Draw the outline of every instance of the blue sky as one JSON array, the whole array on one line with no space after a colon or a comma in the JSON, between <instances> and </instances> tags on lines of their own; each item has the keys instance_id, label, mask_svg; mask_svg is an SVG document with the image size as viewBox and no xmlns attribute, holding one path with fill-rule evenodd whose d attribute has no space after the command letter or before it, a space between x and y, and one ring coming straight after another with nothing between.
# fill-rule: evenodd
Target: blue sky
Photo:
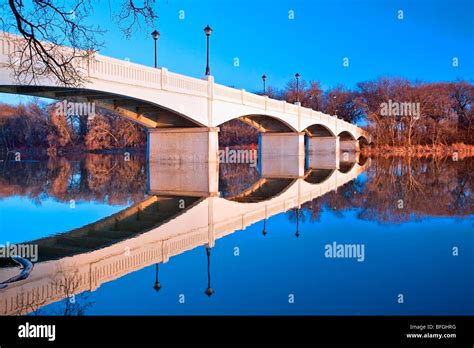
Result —
<instances>
[{"instance_id":1,"label":"blue sky","mask_svg":"<svg viewBox=\"0 0 474 348\"><path fill-rule=\"evenodd\" d=\"M436 81L450 81L458 79L474 80L474 1L460 0L449 1L429 0L404 1L348 0L252 0L225 1L221 0L193 1L189 0L158 0L156 6L159 17L156 27L162 33L159 42L159 65L176 72L196 77L204 76L205 60L205 36L202 30L207 23L214 29L211 39L211 73L219 83L253 91L261 89L261 76L264 72L268 76L267 85L281 87L299 71L303 79L320 81L325 89L341 83L352 88L357 82L374 79L380 76L399 76L413 80ZM102 39L105 44L100 53L122 59L128 58L133 62L149 65L153 65L153 41L149 31L135 32L129 41L125 40L111 19L107 0L100 0L101 7L94 8L90 21L101 26L107 30ZM456 56L460 65L454 68L451 61ZM349 60L349 67L343 67L343 60L346 56ZM398 19L398 10L403 10L403 20ZM239 67L234 66L234 58L239 58ZM289 18L290 11L294 11L294 19ZM184 11L184 20L180 18L180 11ZM119 2L111 1L113 7Z\"/></svg>"}]
</instances>

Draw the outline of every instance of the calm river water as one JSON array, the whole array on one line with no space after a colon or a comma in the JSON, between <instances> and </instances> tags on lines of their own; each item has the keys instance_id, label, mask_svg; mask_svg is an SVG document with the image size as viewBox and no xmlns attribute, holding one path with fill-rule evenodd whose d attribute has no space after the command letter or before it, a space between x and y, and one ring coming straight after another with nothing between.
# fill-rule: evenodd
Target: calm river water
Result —
<instances>
[{"instance_id":1,"label":"calm river water","mask_svg":"<svg viewBox=\"0 0 474 348\"><path fill-rule=\"evenodd\" d=\"M88 155L74 158L40 159L0 162L0 244L39 241L39 258L27 279L12 283L0 291L3 314L163 315L168 314L292 314L347 315L403 314L414 315L474 315L473 159L458 160L371 159L353 179L337 187L327 186L329 191L320 195L312 193L295 205L285 201L280 212L264 204L295 190L300 193L312 184L322 188L325 181L330 182L334 171L320 170L299 180L292 178L262 178L258 167L236 164L219 165L218 197L188 197L177 192L171 197L150 191L146 158L136 155L127 160L118 155ZM127 225L134 233L115 235L128 229L123 226L107 232L107 238L94 228L83 237L67 236L68 232L112 215L142 202L151 202L159 213L136 213L136 223ZM85 275L74 281L75 271L70 269L60 276L73 279L64 296L49 286L59 265L72 260ZM223 234L210 245L200 237L203 226L199 218L209 210L211 198L217 206L208 231ZM246 213L239 217L239 207L251 204L255 207L255 214L263 208L267 219ZM5 261L0 267L0 282L11 276L12 264ZM131 267L125 266L116 250L122 250L134 262ZM13 296L29 292L34 295L20 303L12 302ZM219 216L237 215L240 228L236 228L236 219L219 220ZM160 229L152 230L143 216L148 217ZM135 250L145 250L144 258L134 256ZM127 247L129 238L136 240Z\"/></svg>"}]
</instances>

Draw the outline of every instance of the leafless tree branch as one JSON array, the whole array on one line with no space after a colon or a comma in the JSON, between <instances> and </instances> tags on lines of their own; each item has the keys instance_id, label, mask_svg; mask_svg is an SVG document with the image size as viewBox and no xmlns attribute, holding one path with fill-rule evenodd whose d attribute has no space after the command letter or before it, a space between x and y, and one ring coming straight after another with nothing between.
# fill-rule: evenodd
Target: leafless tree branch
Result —
<instances>
[{"instance_id":1,"label":"leafless tree branch","mask_svg":"<svg viewBox=\"0 0 474 348\"><path fill-rule=\"evenodd\" d=\"M10 65L17 80L22 84L39 84L45 78L56 78L58 85L73 86L81 86L87 81L84 66L102 45L98 38L104 31L99 26L87 24L86 20L90 16L94 4L100 4L100 0L34 0L26 5L20 0L8 0L0 3L0 30L13 34L14 52L10 58ZM115 19L126 37L130 37L135 28L140 29L144 23L146 28L152 25L157 17L153 8L155 0L142 0L139 7L134 0L123 0L118 9L118 15Z\"/></svg>"}]
</instances>

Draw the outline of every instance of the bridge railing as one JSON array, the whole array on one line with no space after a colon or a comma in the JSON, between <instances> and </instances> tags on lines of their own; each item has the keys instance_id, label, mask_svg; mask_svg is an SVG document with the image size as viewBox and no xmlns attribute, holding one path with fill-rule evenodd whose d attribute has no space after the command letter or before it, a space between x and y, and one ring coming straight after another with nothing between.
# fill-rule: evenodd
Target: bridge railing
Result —
<instances>
[{"instance_id":1,"label":"bridge railing","mask_svg":"<svg viewBox=\"0 0 474 348\"><path fill-rule=\"evenodd\" d=\"M203 80L171 72L164 68L153 68L126 61L97 54L86 62L79 62L78 66L87 72L87 77L151 88L171 91L251 106L292 115L316 119L336 125L338 129L346 129L359 134L368 134L358 127L334 116L327 115L311 109L245 91L221 85L215 84L213 78ZM10 57L15 51L15 42L19 37L11 34L0 32L0 63L8 63Z\"/></svg>"},{"instance_id":2,"label":"bridge railing","mask_svg":"<svg viewBox=\"0 0 474 348\"><path fill-rule=\"evenodd\" d=\"M98 78L116 82L120 82L124 83L146 85L157 88L161 86L161 75L159 71L154 71L142 68L131 63L113 59L111 58L101 56L89 62L88 77L93 78Z\"/></svg>"}]
</instances>

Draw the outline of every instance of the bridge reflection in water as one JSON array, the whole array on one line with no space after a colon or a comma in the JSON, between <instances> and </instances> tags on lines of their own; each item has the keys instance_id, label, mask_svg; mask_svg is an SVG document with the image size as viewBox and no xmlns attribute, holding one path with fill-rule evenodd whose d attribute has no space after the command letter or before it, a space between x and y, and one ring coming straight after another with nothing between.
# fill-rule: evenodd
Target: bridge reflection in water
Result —
<instances>
[{"instance_id":1,"label":"bridge reflection in water","mask_svg":"<svg viewBox=\"0 0 474 348\"><path fill-rule=\"evenodd\" d=\"M216 240L255 223L294 208L334 190L354 179L368 167L370 161L360 166L357 156L354 154L332 165L326 161L319 163L310 159L306 162L297 160L303 166L295 171L293 161L285 157L272 159L271 164L260 168L260 179L249 188L238 194L224 198L218 192L219 182L218 163L149 163L149 197L140 203L92 224L57 235L26 242L38 245L39 257L31 274L27 279L11 284L0 292L0 315L24 314L34 310L36 304L41 307L79 293L96 290L102 284L154 264L165 263L172 257L200 246L206 246L208 257ZM75 283L73 290L59 284L57 279L74 273ZM1 268L0 279L7 279L18 273L18 268ZM212 294L210 283L205 293Z\"/></svg>"}]
</instances>

